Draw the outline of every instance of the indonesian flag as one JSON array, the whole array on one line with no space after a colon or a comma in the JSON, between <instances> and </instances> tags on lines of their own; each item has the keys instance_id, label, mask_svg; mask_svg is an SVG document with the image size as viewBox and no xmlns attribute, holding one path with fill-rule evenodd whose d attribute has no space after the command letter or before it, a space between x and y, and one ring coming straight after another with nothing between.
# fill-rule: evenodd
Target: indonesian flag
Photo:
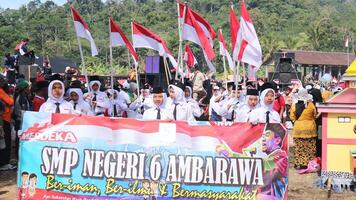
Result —
<instances>
[{"instance_id":1,"label":"indonesian flag","mask_svg":"<svg viewBox=\"0 0 356 200\"><path fill-rule=\"evenodd\" d=\"M72 6L70 6L74 22L74 26L76 31L77 37L83 38L88 40L90 43L91 48L91 52L92 56L94 56L98 55L98 52L94 39L93 39L91 34L87 25L79 14L77 10Z\"/></svg>"},{"instance_id":2,"label":"indonesian flag","mask_svg":"<svg viewBox=\"0 0 356 200\"><path fill-rule=\"evenodd\" d=\"M187 63L188 67L193 67L198 63L194 55L189 46L189 44L186 44L185 49L184 59Z\"/></svg>"},{"instance_id":3,"label":"indonesian flag","mask_svg":"<svg viewBox=\"0 0 356 200\"><path fill-rule=\"evenodd\" d=\"M216 69L211 61L215 58L215 54L213 48L213 41L216 35L215 31L207 20L206 20L200 15L192 10L187 6L183 4L178 2L179 6L179 21L183 22L182 31L182 39L190 41L202 47L205 59L210 70L216 73Z\"/></svg>"},{"instance_id":4,"label":"indonesian flag","mask_svg":"<svg viewBox=\"0 0 356 200\"><path fill-rule=\"evenodd\" d=\"M139 59L138 55L137 55L135 50L126 36L120 28L110 16L110 31L111 29L110 36L110 45L111 47L126 46L130 52L135 62L136 65Z\"/></svg>"},{"instance_id":5,"label":"indonesian flag","mask_svg":"<svg viewBox=\"0 0 356 200\"><path fill-rule=\"evenodd\" d=\"M218 38L219 38L220 54L221 55L226 57L230 68L232 70L236 69L235 68L235 64L232 59L229 53L225 42L222 34L222 30L220 29Z\"/></svg>"},{"instance_id":6,"label":"indonesian flag","mask_svg":"<svg viewBox=\"0 0 356 200\"><path fill-rule=\"evenodd\" d=\"M253 25L252 20L249 15L247 8L246 8L244 0L242 0L241 7L241 16L240 23L241 27L242 41L240 45L240 48L238 56L238 60L240 60L240 61L257 67L257 70L262 64L262 50L255 29Z\"/></svg>"},{"instance_id":7,"label":"indonesian flag","mask_svg":"<svg viewBox=\"0 0 356 200\"><path fill-rule=\"evenodd\" d=\"M177 68L177 63L175 59L168 48L165 41L162 39L157 35L145 27L141 25L136 22L132 22L132 29L133 33L132 34L133 46L136 48L147 48L152 49L158 51L160 56L168 57L174 68Z\"/></svg>"},{"instance_id":8,"label":"indonesian flag","mask_svg":"<svg viewBox=\"0 0 356 200\"><path fill-rule=\"evenodd\" d=\"M234 11L233 6L231 6L230 13L230 26L231 36L232 50L233 54L232 55L234 60L237 61L238 61L238 55L240 47L241 41L241 37L240 24L236 16Z\"/></svg>"},{"instance_id":9,"label":"indonesian flag","mask_svg":"<svg viewBox=\"0 0 356 200\"><path fill-rule=\"evenodd\" d=\"M257 70L255 69L258 69L254 66L250 65L248 65L248 80L250 81L254 81L258 80L256 78Z\"/></svg>"}]
</instances>

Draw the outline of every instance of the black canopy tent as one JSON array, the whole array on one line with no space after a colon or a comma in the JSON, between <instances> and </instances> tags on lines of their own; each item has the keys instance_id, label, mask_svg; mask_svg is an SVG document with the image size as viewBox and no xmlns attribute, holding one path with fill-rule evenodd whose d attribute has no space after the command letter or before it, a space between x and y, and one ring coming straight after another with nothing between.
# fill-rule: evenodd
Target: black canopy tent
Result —
<instances>
[{"instance_id":1,"label":"black canopy tent","mask_svg":"<svg viewBox=\"0 0 356 200\"><path fill-rule=\"evenodd\" d=\"M52 68L52 73L58 73L63 74L65 71L65 69L67 66L75 68L78 68L77 64L71 60L67 58L61 57L50 57L49 60L50 63ZM38 66L42 66L43 64L43 57L39 57L39 58L35 60L35 62Z\"/></svg>"}]
</instances>

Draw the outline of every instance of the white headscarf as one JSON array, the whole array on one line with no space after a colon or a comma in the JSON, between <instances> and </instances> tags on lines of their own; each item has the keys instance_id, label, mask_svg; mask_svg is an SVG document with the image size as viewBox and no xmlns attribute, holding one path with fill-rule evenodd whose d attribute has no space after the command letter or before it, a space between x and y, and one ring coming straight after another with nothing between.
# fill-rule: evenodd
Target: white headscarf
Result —
<instances>
[{"instance_id":1,"label":"white headscarf","mask_svg":"<svg viewBox=\"0 0 356 200\"><path fill-rule=\"evenodd\" d=\"M184 96L186 101L188 101L192 99L192 88L189 86L184 87L189 89L189 96L187 97L186 98L184 94Z\"/></svg>"},{"instance_id":2,"label":"white headscarf","mask_svg":"<svg viewBox=\"0 0 356 200\"><path fill-rule=\"evenodd\" d=\"M173 88L173 89L175 93L175 99L171 99L173 100L173 103L184 103L185 101L184 95L184 91L180 88L174 85L169 85L168 89L169 88Z\"/></svg>"},{"instance_id":3,"label":"white headscarf","mask_svg":"<svg viewBox=\"0 0 356 200\"><path fill-rule=\"evenodd\" d=\"M89 84L90 90L90 91L95 92L96 92L100 91L101 83L100 81L96 80L92 81L91 80ZM94 84L98 84L99 88L98 86L98 91L94 91L92 87Z\"/></svg>"},{"instance_id":4,"label":"white headscarf","mask_svg":"<svg viewBox=\"0 0 356 200\"><path fill-rule=\"evenodd\" d=\"M69 89L69 95L73 92L77 94L79 97L78 102L80 102L84 101L83 94L82 90L79 88L73 88Z\"/></svg>"},{"instance_id":5,"label":"white headscarf","mask_svg":"<svg viewBox=\"0 0 356 200\"><path fill-rule=\"evenodd\" d=\"M269 105L266 105L264 101L264 99L268 92L272 91L275 98L275 93L273 89L269 88L264 90L263 90L260 96L260 101L261 107L262 107L268 110L273 110L273 103Z\"/></svg>"},{"instance_id":6,"label":"white headscarf","mask_svg":"<svg viewBox=\"0 0 356 200\"><path fill-rule=\"evenodd\" d=\"M50 82L48 89L48 95L49 99L55 102L59 102L63 101L63 97L65 92L65 88L63 82L58 80L53 80L55 81ZM61 96L57 98L53 96L53 93L52 92L54 84L55 84L57 83L61 84L62 88L62 92Z\"/></svg>"}]
</instances>

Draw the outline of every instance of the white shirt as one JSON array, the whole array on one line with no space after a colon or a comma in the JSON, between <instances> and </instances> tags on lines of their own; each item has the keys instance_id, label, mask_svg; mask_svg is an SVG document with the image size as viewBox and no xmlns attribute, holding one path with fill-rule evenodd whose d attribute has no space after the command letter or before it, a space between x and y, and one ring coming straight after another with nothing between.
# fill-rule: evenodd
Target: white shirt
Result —
<instances>
[{"instance_id":1,"label":"white shirt","mask_svg":"<svg viewBox=\"0 0 356 200\"><path fill-rule=\"evenodd\" d=\"M47 100L44 104L41 105L39 112L45 112L52 113L56 113L57 106L58 105L54 104L58 102L56 102L51 100ZM71 114L73 113L73 109L72 104L66 101L63 100L59 102L58 103L60 103L59 107L60 109L60 113L63 114Z\"/></svg>"},{"instance_id":2,"label":"white shirt","mask_svg":"<svg viewBox=\"0 0 356 200\"><path fill-rule=\"evenodd\" d=\"M101 114L105 113L106 109L109 109L110 105L110 103L106 93L99 91L93 92L95 91L91 91L91 92L85 94L84 96L86 96L89 98L86 98L87 102L91 105L92 105L92 101L96 93L96 106L91 108L93 113L96 114Z\"/></svg>"},{"instance_id":3,"label":"white shirt","mask_svg":"<svg viewBox=\"0 0 356 200\"><path fill-rule=\"evenodd\" d=\"M247 104L243 104L239 106L235 111L237 114L236 113L234 121L237 122L248 122L251 114L254 109L256 109L256 107L254 108L250 108Z\"/></svg>"},{"instance_id":4,"label":"white shirt","mask_svg":"<svg viewBox=\"0 0 356 200\"><path fill-rule=\"evenodd\" d=\"M152 96L148 95L149 96L143 97L142 95L138 97L134 102L130 104L129 109L133 111L138 111L136 112L144 113L145 110L149 110L148 109L153 107L153 101Z\"/></svg>"},{"instance_id":5,"label":"white shirt","mask_svg":"<svg viewBox=\"0 0 356 200\"><path fill-rule=\"evenodd\" d=\"M168 109L171 113L173 117L173 119L177 120L190 121L195 121L194 114L193 116L193 111L189 105L185 102L184 98L184 94L183 90L173 85L168 86L171 87L174 89L176 97L175 99L169 98L167 98L171 100L167 100L166 109Z\"/></svg>"},{"instance_id":6,"label":"white shirt","mask_svg":"<svg viewBox=\"0 0 356 200\"><path fill-rule=\"evenodd\" d=\"M232 120L233 116L234 117L234 119L237 114L237 112L236 112L240 101L239 100L238 98L230 98L229 100L225 101L219 105L221 105L221 112L222 116L223 116L227 119Z\"/></svg>"},{"instance_id":7,"label":"white shirt","mask_svg":"<svg viewBox=\"0 0 356 200\"><path fill-rule=\"evenodd\" d=\"M70 102L72 105L74 114L83 115L89 115L91 116L95 114L91 111L91 108L88 102L84 101L82 101L74 102L72 99ZM74 109L75 102L76 104L75 108Z\"/></svg>"},{"instance_id":8,"label":"white shirt","mask_svg":"<svg viewBox=\"0 0 356 200\"><path fill-rule=\"evenodd\" d=\"M131 104L131 100L130 97L127 92L126 92L122 90L119 92L118 98L125 100L124 101L127 105Z\"/></svg>"},{"instance_id":9,"label":"white shirt","mask_svg":"<svg viewBox=\"0 0 356 200\"><path fill-rule=\"evenodd\" d=\"M256 109L251 112L249 122L254 123L252 124L261 123L266 123L267 113L268 111L269 113L269 123L280 123L281 121L279 114L273 109L273 101L271 105L266 105L264 101L264 98L269 91L272 91L274 95L275 94L273 90L274 89L265 89L261 94L260 101L261 107L260 107Z\"/></svg>"},{"instance_id":10,"label":"white shirt","mask_svg":"<svg viewBox=\"0 0 356 200\"><path fill-rule=\"evenodd\" d=\"M158 110L156 106L145 111L142 118L144 120L157 120L157 116ZM173 120L173 117L170 111L164 108L160 108L161 121L162 120Z\"/></svg>"}]
</instances>

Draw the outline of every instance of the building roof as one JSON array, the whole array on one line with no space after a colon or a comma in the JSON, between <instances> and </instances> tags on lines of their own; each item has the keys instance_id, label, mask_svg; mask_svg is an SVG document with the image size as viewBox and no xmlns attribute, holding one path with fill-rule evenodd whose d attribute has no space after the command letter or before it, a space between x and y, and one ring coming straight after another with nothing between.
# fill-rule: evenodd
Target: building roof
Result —
<instances>
[{"instance_id":1,"label":"building roof","mask_svg":"<svg viewBox=\"0 0 356 200\"><path fill-rule=\"evenodd\" d=\"M345 75L350 76L356 76L356 58L348 68L346 71Z\"/></svg>"},{"instance_id":2,"label":"building roof","mask_svg":"<svg viewBox=\"0 0 356 200\"><path fill-rule=\"evenodd\" d=\"M347 54L348 53L338 52L327 52L311 51L291 50L282 50L280 51L294 54L294 58L295 64L310 65L317 65L338 66L347 66L349 65L348 61L351 62L355 59L355 55L351 53ZM349 56L349 60L348 60L348 56Z\"/></svg>"},{"instance_id":3,"label":"building roof","mask_svg":"<svg viewBox=\"0 0 356 200\"><path fill-rule=\"evenodd\" d=\"M325 112L330 113L328 112L337 113L356 113L356 88L347 88L341 92L333 97L323 104L317 104L318 110L320 112Z\"/></svg>"}]
</instances>

